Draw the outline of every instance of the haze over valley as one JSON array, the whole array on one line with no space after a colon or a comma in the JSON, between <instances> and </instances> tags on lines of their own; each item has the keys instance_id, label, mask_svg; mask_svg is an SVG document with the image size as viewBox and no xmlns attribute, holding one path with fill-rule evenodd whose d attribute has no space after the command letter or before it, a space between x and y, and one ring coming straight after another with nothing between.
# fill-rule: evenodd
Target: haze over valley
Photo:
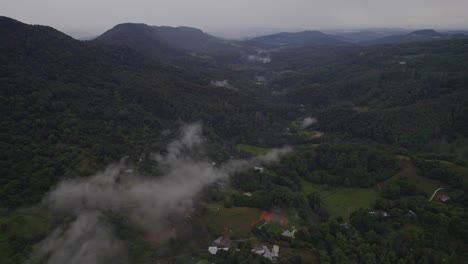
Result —
<instances>
[{"instance_id":1,"label":"haze over valley","mask_svg":"<svg viewBox=\"0 0 468 264\"><path fill-rule=\"evenodd\" d=\"M0 115L0 263L100 264L118 263L467 263L468 235L468 5L463 1L340 1L161 1L43 1L8 1L0 5Z\"/></svg>"}]
</instances>

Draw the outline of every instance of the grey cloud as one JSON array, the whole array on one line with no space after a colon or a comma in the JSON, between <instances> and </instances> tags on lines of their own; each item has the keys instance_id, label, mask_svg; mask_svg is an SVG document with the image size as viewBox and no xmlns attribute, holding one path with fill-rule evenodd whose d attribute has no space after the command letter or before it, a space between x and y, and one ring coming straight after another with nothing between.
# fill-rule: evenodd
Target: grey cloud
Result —
<instances>
[{"instance_id":1,"label":"grey cloud","mask_svg":"<svg viewBox=\"0 0 468 264\"><path fill-rule=\"evenodd\" d=\"M211 85L218 87L221 87L234 90L238 90L232 86L229 82L228 80L221 80L223 81L216 80L218 81L213 81L212 80Z\"/></svg>"},{"instance_id":2,"label":"grey cloud","mask_svg":"<svg viewBox=\"0 0 468 264\"><path fill-rule=\"evenodd\" d=\"M116 258L123 259L120 254L126 255L121 242L115 237L104 216L106 212L116 212L127 217L130 221L139 226L153 237L157 237L170 225L168 217L182 215L190 211L195 200L203 188L219 181L226 181L231 175L256 165L267 164L275 161L290 151L290 148L276 149L265 155L256 157L250 160L232 160L213 167L211 162L197 158L194 154L201 148L203 143L202 130L199 124L185 126L180 138L168 144L167 153L154 155L163 176L157 178L148 176L136 175L125 173L126 168L123 163L111 165L104 171L86 179L74 179L61 182L43 201L43 206L53 211L75 216L75 221L66 229L59 228L43 241L37 245L31 258L31 262L49 257L47 263L101 263L102 259ZM164 240L165 236L158 239Z\"/></svg>"},{"instance_id":3,"label":"grey cloud","mask_svg":"<svg viewBox=\"0 0 468 264\"><path fill-rule=\"evenodd\" d=\"M317 119L311 117L307 117L302 120L300 124L300 128L304 129L312 125L313 124L317 123Z\"/></svg>"}]
</instances>

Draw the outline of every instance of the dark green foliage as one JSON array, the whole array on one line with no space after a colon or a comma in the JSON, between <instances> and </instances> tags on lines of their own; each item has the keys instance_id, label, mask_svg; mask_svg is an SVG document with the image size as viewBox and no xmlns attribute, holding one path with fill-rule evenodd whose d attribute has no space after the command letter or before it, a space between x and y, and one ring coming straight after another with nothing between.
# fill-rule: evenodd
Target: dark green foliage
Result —
<instances>
[{"instance_id":1,"label":"dark green foliage","mask_svg":"<svg viewBox=\"0 0 468 264\"><path fill-rule=\"evenodd\" d=\"M398 168L396 161L394 157L382 151L362 145L346 144L323 144L315 148L301 151L290 157L285 159L278 164L274 166L280 175L288 175L294 179L298 177L304 177L312 182L332 185L369 187L394 175Z\"/></svg>"},{"instance_id":2,"label":"dark green foliage","mask_svg":"<svg viewBox=\"0 0 468 264\"><path fill-rule=\"evenodd\" d=\"M24 204L39 202L40 198L59 178L89 175L104 165L128 155L135 161L144 153L156 150L165 143L159 141L159 135L163 129L175 129L183 122L202 122L206 135L218 142L220 138L240 142L266 144L281 144L285 141L280 132L287 120L295 115L294 108L263 102L227 89L203 86L197 79L181 70L152 61L127 48L111 47L79 42L51 28L40 26L31 26L8 20L13 25L0 28L0 86L0 151L1 163L0 194L3 198L0 205L14 207Z\"/></svg>"},{"instance_id":3,"label":"dark green foliage","mask_svg":"<svg viewBox=\"0 0 468 264\"><path fill-rule=\"evenodd\" d=\"M430 178L446 183L455 188L463 188L463 177L456 171L452 169L437 162L426 161L419 159L412 160L418 169L418 174Z\"/></svg>"},{"instance_id":4,"label":"dark green foliage","mask_svg":"<svg viewBox=\"0 0 468 264\"><path fill-rule=\"evenodd\" d=\"M438 263L446 261L453 263L463 263L467 256L463 246L467 241L465 222L468 215L460 207L450 208L444 205L435 203L428 203L426 199L414 198L395 201L381 200L371 215L370 210L358 210L351 215L350 224L346 224L338 220L333 219L321 224L311 225L308 230L304 230L298 234L298 238L313 243L321 263ZM384 216L381 212L387 212L389 216ZM456 226L450 226L456 222Z\"/></svg>"},{"instance_id":5,"label":"dark green foliage","mask_svg":"<svg viewBox=\"0 0 468 264\"><path fill-rule=\"evenodd\" d=\"M206 200L222 202L225 207L246 206L270 210L279 208L296 212L298 233L295 240L282 237L267 228L252 230L261 243L276 243L295 249L281 263L306 263L305 252L314 255L320 263L462 263L467 259L468 227L466 184L461 173L467 157L463 148L457 153L434 149L431 144L439 142L449 145L468 137L468 40L460 40L398 45L363 47L339 43L315 32L292 36L289 45L335 43L331 45L271 51L272 64L260 65L245 60L258 47L269 48L254 42L226 43L192 28L160 28L131 24L119 25L96 41L86 42L77 41L49 27L27 25L0 16L0 263L20 263L26 260L34 245L54 228L53 218L41 212L25 212L16 208L37 203L52 186L62 179L91 175L107 164L128 156L138 171L158 176L158 171L149 153L162 150L182 123L202 122L207 140L207 157L220 163L238 153L233 151L235 144L250 144L260 147L257 151L280 145L304 143L299 134L312 132L292 128L291 121L308 116L316 117L320 121L309 129L324 131L326 136L317 141L330 143L297 146L293 152L278 163L266 167L264 172L249 171L232 177L232 191L211 190ZM396 154L411 157L419 175L443 182L454 188L449 204L428 202L405 177L392 181L382 189L382 196L373 209L354 208L348 223L341 219L331 219L323 204L327 201L316 192L305 195L301 184L304 180L329 186L352 187L371 187L392 177L399 171ZM173 239L154 251L144 234L123 217L108 215L116 229L116 235L128 245L130 257L134 263L147 263L159 260L175 263L186 263L195 256L217 263L271 263L267 259L251 254L251 243L240 244L239 251L220 252L217 256L208 255L204 241L202 253L196 243L211 238L193 239L195 232L180 228L190 242ZM236 89L215 88L210 81L228 79ZM455 161L461 165L459 172L433 159ZM273 44L280 44L288 35L273 36ZM257 76L266 76L265 84L252 83ZM187 245L181 257L171 254ZM198 211L188 221L200 221ZM201 222L194 229L206 229Z\"/></svg>"},{"instance_id":6,"label":"dark green foliage","mask_svg":"<svg viewBox=\"0 0 468 264\"><path fill-rule=\"evenodd\" d=\"M468 40L459 40L387 46L359 47L336 46L332 47L317 47L286 50L276 54L270 67L285 72L273 81L273 86L288 94L282 98L292 102L304 104L317 111L318 125L323 131L336 135L369 139L382 143L402 146L408 148L422 150L432 139L453 140L460 134L466 136L468 129L468 96L466 88L468 83Z\"/></svg>"},{"instance_id":7,"label":"dark green foliage","mask_svg":"<svg viewBox=\"0 0 468 264\"><path fill-rule=\"evenodd\" d=\"M407 196L414 195L416 192L416 186L410 183L409 183L407 178L399 178L397 182L387 185L382 191L382 196L389 199L398 199L402 196Z\"/></svg>"}]
</instances>

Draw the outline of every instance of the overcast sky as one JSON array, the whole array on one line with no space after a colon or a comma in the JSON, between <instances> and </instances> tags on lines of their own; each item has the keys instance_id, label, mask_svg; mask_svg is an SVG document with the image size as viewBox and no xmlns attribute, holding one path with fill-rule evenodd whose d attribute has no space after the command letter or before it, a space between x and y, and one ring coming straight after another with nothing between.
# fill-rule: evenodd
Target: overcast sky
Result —
<instances>
[{"instance_id":1,"label":"overcast sky","mask_svg":"<svg viewBox=\"0 0 468 264\"><path fill-rule=\"evenodd\" d=\"M99 31L110 28L116 24L126 22L140 22L152 25L163 25L176 26L183 25L196 27L207 30L251 28L312 29L336 29L382 27L400 27L417 29L426 28L446 29L451 28L468 28L468 0L0 0L0 14L28 23L49 25L62 30L74 30Z\"/></svg>"}]
</instances>

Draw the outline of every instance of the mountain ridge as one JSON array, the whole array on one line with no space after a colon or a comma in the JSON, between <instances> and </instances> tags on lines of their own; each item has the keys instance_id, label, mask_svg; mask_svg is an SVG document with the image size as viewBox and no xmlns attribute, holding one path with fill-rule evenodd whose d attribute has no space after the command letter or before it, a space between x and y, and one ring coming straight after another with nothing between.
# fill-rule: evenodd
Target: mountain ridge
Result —
<instances>
[{"instance_id":1,"label":"mountain ridge","mask_svg":"<svg viewBox=\"0 0 468 264\"><path fill-rule=\"evenodd\" d=\"M468 36L461 34L452 34L440 33L433 29L424 29L420 30L416 30L402 35L397 35L380 38L362 41L358 43L364 45L389 44L396 44L414 42L424 42L442 40L449 40L454 39L467 38Z\"/></svg>"},{"instance_id":2,"label":"mountain ridge","mask_svg":"<svg viewBox=\"0 0 468 264\"><path fill-rule=\"evenodd\" d=\"M335 44L343 42L337 37L332 35L326 34L320 31L305 30L307 31L295 32L282 32L274 34L263 36L258 37L250 39L250 41L255 42L277 46L297 46L320 45Z\"/></svg>"}]
</instances>

